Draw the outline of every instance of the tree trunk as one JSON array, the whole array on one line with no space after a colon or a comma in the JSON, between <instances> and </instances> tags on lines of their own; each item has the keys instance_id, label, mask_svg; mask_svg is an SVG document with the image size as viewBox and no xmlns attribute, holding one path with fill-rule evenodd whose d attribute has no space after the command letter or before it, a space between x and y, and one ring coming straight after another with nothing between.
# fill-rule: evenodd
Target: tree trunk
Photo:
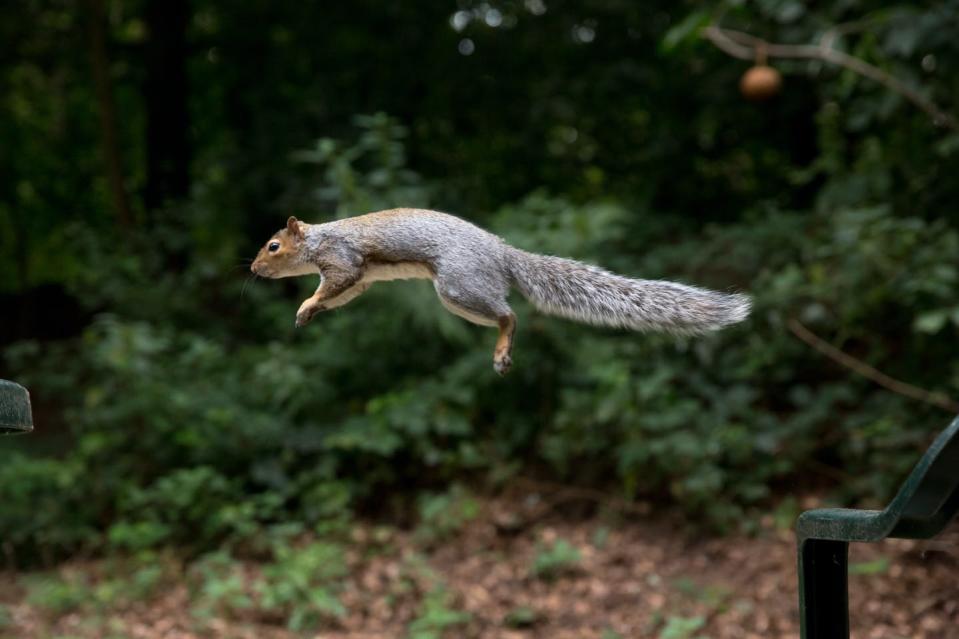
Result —
<instances>
[{"instance_id":1,"label":"tree trunk","mask_svg":"<svg viewBox=\"0 0 959 639\"><path fill-rule=\"evenodd\" d=\"M103 0L84 0L88 10L86 22L91 61L101 127L101 141L106 172L118 223L123 230L129 230L134 223L124 180L112 80L106 41L106 17Z\"/></svg>"},{"instance_id":2,"label":"tree trunk","mask_svg":"<svg viewBox=\"0 0 959 639\"><path fill-rule=\"evenodd\" d=\"M154 210L169 201L184 198L189 193L189 167L190 157L189 136L188 87L186 67L187 54L186 33L189 17L188 0L148 0L145 12L148 34L146 49L146 73L145 92L147 119L147 178L145 202L148 209Z\"/></svg>"}]
</instances>

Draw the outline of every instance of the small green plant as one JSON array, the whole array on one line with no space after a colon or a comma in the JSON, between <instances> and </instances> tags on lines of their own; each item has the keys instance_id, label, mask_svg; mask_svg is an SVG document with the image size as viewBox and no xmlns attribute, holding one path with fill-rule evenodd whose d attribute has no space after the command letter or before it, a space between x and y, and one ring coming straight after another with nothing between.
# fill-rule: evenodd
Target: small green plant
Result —
<instances>
[{"instance_id":1,"label":"small green plant","mask_svg":"<svg viewBox=\"0 0 959 639\"><path fill-rule=\"evenodd\" d=\"M881 557L875 560L867 562L850 563L848 571L850 575L870 575L886 573L889 569L890 565L890 560L886 557Z\"/></svg>"},{"instance_id":2,"label":"small green plant","mask_svg":"<svg viewBox=\"0 0 959 639\"><path fill-rule=\"evenodd\" d=\"M573 571L581 560L581 554L577 548L565 540L559 539L550 546L540 546L535 555L531 571L536 578L551 579Z\"/></svg>"},{"instance_id":3,"label":"small green plant","mask_svg":"<svg viewBox=\"0 0 959 639\"><path fill-rule=\"evenodd\" d=\"M425 596L418 615L410 624L408 632L408 639L441 639L446 631L454 627L463 625L469 622L471 618L470 613L453 609L451 596L442 585L437 585Z\"/></svg>"},{"instance_id":4,"label":"small green plant","mask_svg":"<svg viewBox=\"0 0 959 639\"><path fill-rule=\"evenodd\" d=\"M672 616L667 619L666 624L660 633L659 639L691 639L697 631L701 629L705 624L705 618L701 616L692 617Z\"/></svg>"},{"instance_id":5,"label":"small green plant","mask_svg":"<svg viewBox=\"0 0 959 639\"><path fill-rule=\"evenodd\" d=\"M118 564L111 564L106 574L94 579L90 574L71 571L53 575L38 575L25 580L27 591L27 602L55 617L81 609L100 615L115 609L148 599L154 595L166 574L167 566L151 555L133 560L124 560Z\"/></svg>"},{"instance_id":6,"label":"small green plant","mask_svg":"<svg viewBox=\"0 0 959 639\"><path fill-rule=\"evenodd\" d=\"M728 605L728 601L733 594L727 587L717 584L703 585L688 577L680 577L674 581L674 588L682 594L691 599L702 603L712 609L724 610Z\"/></svg>"},{"instance_id":7,"label":"small green plant","mask_svg":"<svg viewBox=\"0 0 959 639\"><path fill-rule=\"evenodd\" d=\"M80 608L83 604L91 599L88 583L85 578L77 576L56 576L44 575L32 579L27 582L27 602L55 616L60 616Z\"/></svg>"},{"instance_id":8,"label":"small green plant","mask_svg":"<svg viewBox=\"0 0 959 639\"><path fill-rule=\"evenodd\" d=\"M210 618L217 614L232 614L252 607L253 602L247 591L247 585L241 565L226 552L215 552L207 555L193 565L192 570L198 577L198 582L194 590L192 613L199 618Z\"/></svg>"},{"instance_id":9,"label":"small green plant","mask_svg":"<svg viewBox=\"0 0 959 639\"><path fill-rule=\"evenodd\" d=\"M463 486L455 485L448 492L439 494L431 494L423 495L419 501L420 524L416 532L418 538L425 543L434 543L450 538L462 530L464 526L479 515L480 507L479 503Z\"/></svg>"},{"instance_id":10,"label":"small green plant","mask_svg":"<svg viewBox=\"0 0 959 639\"><path fill-rule=\"evenodd\" d=\"M165 575L163 566L154 564L152 565L142 565L135 569L127 582L128 591L134 599L141 600L146 599L152 596L162 582Z\"/></svg>"},{"instance_id":11,"label":"small green plant","mask_svg":"<svg viewBox=\"0 0 959 639\"><path fill-rule=\"evenodd\" d=\"M593 533L591 538L593 546L601 550L605 548L609 540L611 532L609 527L605 526L599 526Z\"/></svg>"},{"instance_id":12,"label":"small green plant","mask_svg":"<svg viewBox=\"0 0 959 639\"><path fill-rule=\"evenodd\" d=\"M539 613L535 610L527 606L519 606L509 611L505 616L503 622L505 626L518 629L531 627L535 625L539 619Z\"/></svg>"},{"instance_id":13,"label":"small green plant","mask_svg":"<svg viewBox=\"0 0 959 639\"><path fill-rule=\"evenodd\" d=\"M150 599L155 594L170 570L171 564L169 556L162 555L151 551L145 551L134 557L115 559L109 562L106 577L98 581L91 590L91 599L101 609L112 608Z\"/></svg>"},{"instance_id":14,"label":"small green plant","mask_svg":"<svg viewBox=\"0 0 959 639\"><path fill-rule=\"evenodd\" d=\"M336 594L335 582L346 574L347 569L343 557L343 549L335 543L316 542L301 548L295 548L281 545L276 548L276 562L263 569L263 580L257 584L260 610L281 614L286 617L288 628L296 632L314 629L323 622L344 616L346 611Z\"/></svg>"}]
</instances>

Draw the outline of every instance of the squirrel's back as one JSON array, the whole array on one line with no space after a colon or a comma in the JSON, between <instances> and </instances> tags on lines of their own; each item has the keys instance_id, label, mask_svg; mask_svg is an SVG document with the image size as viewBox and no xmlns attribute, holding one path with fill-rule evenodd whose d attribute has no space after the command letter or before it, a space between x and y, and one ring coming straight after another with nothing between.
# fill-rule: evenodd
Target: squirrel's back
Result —
<instances>
[{"instance_id":1,"label":"squirrel's back","mask_svg":"<svg viewBox=\"0 0 959 639\"><path fill-rule=\"evenodd\" d=\"M503 261L506 244L501 238L478 226L456 216L432 210L412 208L395 208L338 220L317 226L325 233L339 233L362 245L363 252L377 260L392 261L420 261L431 265L454 258L461 259L469 255L486 256Z\"/></svg>"},{"instance_id":2,"label":"squirrel's back","mask_svg":"<svg viewBox=\"0 0 959 639\"><path fill-rule=\"evenodd\" d=\"M423 265L435 280L444 280L449 287L458 287L489 298L504 296L509 288L515 287L541 311L582 322L640 330L658 330L683 334L695 334L717 329L743 320L749 315L751 304L749 296L718 292L673 282L630 278L570 259L531 253L510 246L499 237L463 219L442 212L400 207L339 220L318 226L323 232L342 235L373 262L412 263Z\"/></svg>"}]
</instances>

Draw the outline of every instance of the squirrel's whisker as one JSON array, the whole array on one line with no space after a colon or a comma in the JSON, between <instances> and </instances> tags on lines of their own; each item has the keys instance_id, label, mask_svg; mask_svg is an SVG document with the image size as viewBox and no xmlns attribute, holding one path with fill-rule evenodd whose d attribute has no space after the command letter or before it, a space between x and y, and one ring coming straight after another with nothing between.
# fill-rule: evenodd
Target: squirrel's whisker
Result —
<instances>
[{"instance_id":1,"label":"squirrel's whisker","mask_svg":"<svg viewBox=\"0 0 959 639\"><path fill-rule=\"evenodd\" d=\"M255 280L257 276L255 274L251 274L245 279L243 284L241 288L241 292L240 297L242 301L245 294L245 290L250 283Z\"/></svg>"}]
</instances>

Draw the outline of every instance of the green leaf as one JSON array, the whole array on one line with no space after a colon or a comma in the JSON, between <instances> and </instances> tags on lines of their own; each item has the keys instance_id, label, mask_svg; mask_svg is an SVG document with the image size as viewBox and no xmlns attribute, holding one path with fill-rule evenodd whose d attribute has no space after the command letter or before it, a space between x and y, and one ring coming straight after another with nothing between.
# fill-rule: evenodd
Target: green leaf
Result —
<instances>
[{"instance_id":1,"label":"green leaf","mask_svg":"<svg viewBox=\"0 0 959 639\"><path fill-rule=\"evenodd\" d=\"M710 22L710 14L704 11L695 11L686 16L682 21L668 31L664 36L660 44L660 50L664 52L671 52L678 48L691 42L694 37L698 37L700 30Z\"/></svg>"},{"instance_id":2,"label":"green leaf","mask_svg":"<svg viewBox=\"0 0 959 639\"><path fill-rule=\"evenodd\" d=\"M701 616L691 617L672 616L668 619L666 624L660 634L659 639L688 639L705 624L705 618Z\"/></svg>"},{"instance_id":3,"label":"green leaf","mask_svg":"<svg viewBox=\"0 0 959 639\"><path fill-rule=\"evenodd\" d=\"M885 557L868 562L853 563L849 565L849 574L856 575L869 575L882 574L887 572L890 566L890 560Z\"/></svg>"},{"instance_id":4,"label":"green leaf","mask_svg":"<svg viewBox=\"0 0 959 639\"><path fill-rule=\"evenodd\" d=\"M918 315L913 323L913 328L918 332L931 334L936 333L942 329L949 319L949 312L946 310L936 310Z\"/></svg>"}]
</instances>

